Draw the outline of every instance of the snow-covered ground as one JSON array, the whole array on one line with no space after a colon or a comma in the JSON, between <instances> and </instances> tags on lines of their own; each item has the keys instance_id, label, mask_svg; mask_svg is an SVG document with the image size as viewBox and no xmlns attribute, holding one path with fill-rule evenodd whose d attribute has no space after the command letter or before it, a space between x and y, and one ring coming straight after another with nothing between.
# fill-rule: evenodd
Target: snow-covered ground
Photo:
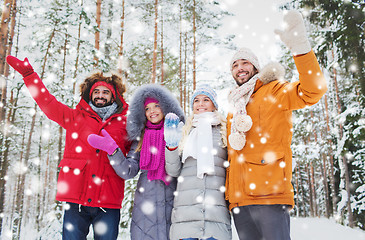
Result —
<instances>
[{"instance_id":1,"label":"snow-covered ground","mask_svg":"<svg viewBox=\"0 0 365 240\"><path fill-rule=\"evenodd\" d=\"M341 225L337 223L332 219L320 218L299 218L291 217L291 240L343 240L347 239L354 240L365 240L365 231L361 230L357 228L352 229L352 228ZM20 239L28 239L35 240L44 239L61 240L61 236L60 232L62 227L60 222L56 221L50 226L37 236L32 233L31 229L27 230L27 234L22 236ZM127 230L124 235L121 231L117 240L126 240L130 239L129 235L129 231ZM11 240L11 234L4 233L0 238L2 240ZM88 236L88 240L93 238L92 228L90 229L90 233ZM233 240L239 240L234 229Z\"/></svg>"},{"instance_id":2,"label":"snow-covered ground","mask_svg":"<svg viewBox=\"0 0 365 240\"><path fill-rule=\"evenodd\" d=\"M297 218L291 217L291 239L294 240L343 240L347 239L356 240L365 240L365 231L358 229L353 229L349 227L344 226L337 223L333 220L324 218ZM238 240L238 238L234 232L233 240Z\"/></svg>"},{"instance_id":3,"label":"snow-covered ground","mask_svg":"<svg viewBox=\"0 0 365 240\"><path fill-rule=\"evenodd\" d=\"M291 218L291 236L292 240L318 240L316 239L325 240L338 240L347 239L356 240L365 240L365 231L358 229L353 229L349 227L344 226L337 223L333 220L325 218Z\"/></svg>"}]
</instances>

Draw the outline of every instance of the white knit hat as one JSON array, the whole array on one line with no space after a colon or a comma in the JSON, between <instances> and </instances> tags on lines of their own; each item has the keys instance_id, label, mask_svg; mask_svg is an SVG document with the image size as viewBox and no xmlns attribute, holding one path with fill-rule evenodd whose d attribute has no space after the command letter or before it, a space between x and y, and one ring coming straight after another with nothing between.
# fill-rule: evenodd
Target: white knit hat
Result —
<instances>
[{"instance_id":1,"label":"white knit hat","mask_svg":"<svg viewBox=\"0 0 365 240\"><path fill-rule=\"evenodd\" d=\"M243 59L248 60L256 68L258 72L260 71L260 67L259 62L257 57L250 49L246 48L241 48L235 53L230 63L230 69L232 72L233 63L238 60Z\"/></svg>"}]
</instances>

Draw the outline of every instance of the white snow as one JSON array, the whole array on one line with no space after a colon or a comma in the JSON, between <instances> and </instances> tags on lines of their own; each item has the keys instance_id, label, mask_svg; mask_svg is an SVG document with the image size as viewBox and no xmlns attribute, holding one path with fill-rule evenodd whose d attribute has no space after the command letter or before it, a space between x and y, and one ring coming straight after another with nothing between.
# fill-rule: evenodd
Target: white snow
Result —
<instances>
[{"instance_id":1,"label":"white snow","mask_svg":"<svg viewBox=\"0 0 365 240\"><path fill-rule=\"evenodd\" d=\"M337 223L333 219L319 218L297 218L291 217L291 239L294 240L340 240L344 239L359 240L365 240L365 231L356 228L352 229L352 228L341 225ZM234 232L232 240L239 240L235 232Z\"/></svg>"},{"instance_id":2,"label":"white snow","mask_svg":"<svg viewBox=\"0 0 365 240\"><path fill-rule=\"evenodd\" d=\"M314 240L318 239L325 240L334 240L347 239L358 240L365 239L365 232L359 229L347 227L336 223L333 219L319 218L291 218L291 238L294 240Z\"/></svg>"}]
</instances>

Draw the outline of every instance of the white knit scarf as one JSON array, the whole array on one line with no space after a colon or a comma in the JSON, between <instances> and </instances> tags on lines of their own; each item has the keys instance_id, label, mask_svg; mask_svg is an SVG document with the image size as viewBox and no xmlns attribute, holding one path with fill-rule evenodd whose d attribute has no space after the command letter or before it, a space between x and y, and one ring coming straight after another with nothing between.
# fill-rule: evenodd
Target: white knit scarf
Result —
<instances>
[{"instance_id":1,"label":"white knit scarf","mask_svg":"<svg viewBox=\"0 0 365 240\"><path fill-rule=\"evenodd\" d=\"M193 127L188 136L184 148L183 152L182 161L184 164L186 158L191 157L197 159L197 177L201 179L203 178L204 174L210 174L214 173L214 155L216 154L213 148L212 125L215 126L220 124L220 119L218 115L214 112L204 112L206 113L196 114L194 116L192 125Z\"/></svg>"},{"instance_id":2,"label":"white knit scarf","mask_svg":"<svg viewBox=\"0 0 365 240\"><path fill-rule=\"evenodd\" d=\"M252 119L247 113L246 107L254 90L258 77L257 73L247 82L242 85L231 90L228 96L228 101L233 107L233 115L231 127L231 133L228 137L229 143L233 149L237 150L241 150L244 146L246 142L245 133L251 129L252 125Z\"/></svg>"}]
</instances>

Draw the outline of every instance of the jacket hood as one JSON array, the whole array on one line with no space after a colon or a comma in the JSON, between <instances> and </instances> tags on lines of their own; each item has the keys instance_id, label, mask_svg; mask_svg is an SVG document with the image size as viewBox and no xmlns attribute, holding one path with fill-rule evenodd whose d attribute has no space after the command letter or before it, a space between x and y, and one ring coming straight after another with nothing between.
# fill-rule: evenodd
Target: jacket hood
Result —
<instances>
[{"instance_id":1,"label":"jacket hood","mask_svg":"<svg viewBox=\"0 0 365 240\"><path fill-rule=\"evenodd\" d=\"M146 98L149 97L158 100L164 115L171 112L176 114L180 118L180 122L181 121L185 122L185 117L183 112L178 101L174 95L166 88L160 85L156 84L147 84L139 87L133 95L129 105L129 113L127 117L127 129L128 135L130 140L136 140L141 134L145 126L146 120L144 104Z\"/></svg>"},{"instance_id":2,"label":"jacket hood","mask_svg":"<svg viewBox=\"0 0 365 240\"><path fill-rule=\"evenodd\" d=\"M264 85L271 82L272 81L276 80L280 80L282 81L284 80L285 70L283 66L279 63L275 62L271 62L264 66L258 74L259 74L258 77L259 79Z\"/></svg>"}]
</instances>

